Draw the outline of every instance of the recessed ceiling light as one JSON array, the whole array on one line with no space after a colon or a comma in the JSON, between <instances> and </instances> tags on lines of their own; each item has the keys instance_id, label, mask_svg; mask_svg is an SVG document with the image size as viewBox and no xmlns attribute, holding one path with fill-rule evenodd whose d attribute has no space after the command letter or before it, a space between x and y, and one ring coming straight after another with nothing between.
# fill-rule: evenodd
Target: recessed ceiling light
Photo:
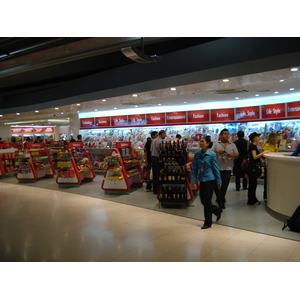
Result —
<instances>
[{"instance_id":1,"label":"recessed ceiling light","mask_svg":"<svg viewBox=\"0 0 300 300\"><path fill-rule=\"evenodd\" d=\"M171 88L172 91L175 91L177 89L175 88Z\"/></svg>"},{"instance_id":2,"label":"recessed ceiling light","mask_svg":"<svg viewBox=\"0 0 300 300\"><path fill-rule=\"evenodd\" d=\"M61 114L64 114L62 111Z\"/></svg>"},{"instance_id":3,"label":"recessed ceiling light","mask_svg":"<svg viewBox=\"0 0 300 300\"><path fill-rule=\"evenodd\" d=\"M114 107L114 109L117 109L117 107Z\"/></svg>"},{"instance_id":4,"label":"recessed ceiling light","mask_svg":"<svg viewBox=\"0 0 300 300\"><path fill-rule=\"evenodd\" d=\"M229 82L229 79L223 79L223 82Z\"/></svg>"},{"instance_id":5,"label":"recessed ceiling light","mask_svg":"<svg viewBox=\"0 0 300 300\"><path fill-rule=\"evenodd\" d=\"M280 79L282 80L279 80L279 82L284 82L284 79Z\"/></svg>"},{"instance_id":6,"label":"recessed ceiling light","mask_svg":"<svg viewBox=\"0 0 300 300\"><path fill-rule=\"evenodd\" d=\"M290 69L290 71L298 71L298 68L295 67L295 68Z\"/></svg>"},{"instance_id":7,"label":"recessed ceiling light","mask_svg":"<svg viewBox=\"0 0 300 300\"><path fill-rule=\"evenodd\" d=\"M77 106L80 106L82 104L77 103Z\"/></svg>"},{"instance_id":8,"label":"recessed ceiling light","mask_svg":"<svg viewBox=\"0 0 300 300\"><path fill-rule=\"evenodd\" d=\"M95 111L98 111L96 108Z\"/></svg>"},{"instance_id":9,"label":"recessed ceiling light","mask_svg":"<svg viewBox=\"0 0 300 300\"><path fill-rule=\"evenodd\" d=\"M160 103L157 105L162 105Z\"/></svg>"},{"instance_id":10,"label":"recessed ceiling light","mask_svg":"<svg viewBox=\"0 0 300 300\"><path fill-rule=\"evenodd\" d=\"M16 113L16 115L20 115L20 113Z\"/></svg>"},{"instance_id":11,"label":"recessed ceiling light","mask_svg":"<svg viewBox=\"0 0 300 300\"><path fill-rule=\"evenodd\" d=\"M133 94L133 97L137 97L137 94Z\"/></svg>"},{"instance_id":12,"label":"recessed ceiling light","mask_svg":"<svg viewBox=\"0 0 300 300\"><path fill-rule=\"evenodd\" d=\"M188 102L184 102L182 103L186 103Z\"/></svg>"},{"instance_id":13,"label":"recessed ceiling light","mask_svg":"<svg viewBox=\"0 0 300 300\"><path fill-rule=\"evenodd\" d=\"M275 90L274 94L278 94L280 92L276 91Z\"/></svg>"},{"instance_id":14,"label":"recessed ceiling light","mask_svg":"<svg viewBox=\"0 0 300 300\"><path fill-rule=\"evenodd\" d=\"M240 97L235 97L236 100L240 99L238 98Z\"/></svg>"},{"instance_id":15,"label":"recessed ceiling light","mask_svg":"<svg viewBox=\"0 0 300 300\"><path fill-rule=\"evenodd\" d=\"M78 109L77 113L81 112L79 111Z\"/></svg>"},{"instance_id":16,"label":"recessed ceiling light","mask_svg":"<svg viewBox=\"0 0 300 300\"><path fill-rule=\"evenodd\" d=\"M60 109L56 107L55 109L58 110Z\"/></svg>"},{"instance_id":17,"label":"recessed ceiling light","mask_svg":"<svg viewBox=\"0 0 300 300\"><path fill-rule=\"evenodd\" d=\"M106 102L106 99L102 99L103 102Z\"/></svg>"},{"instance_id":18,"label":"recessed ceiling light","mask_svg":"<svg viewBox=\"0 0 300 300\"><path fill-rule=\"evenodd\" d=\"M135 107L138 107L138 105L135 105Z\"/></svg>"},{"instance_id":19,"label":"recessed ceiling light","mask_svg":"<svg viewBox=\"0 0 300 300\"><path fill-rule=\"evenodd\" d=\"M260 94L255 94L256 97L260 96L258 95Z\"/></svg>"},{"instance_id":20,"label":"recessed ceiling light","mask_svg":"<svg viewBox=\"0 0 300 300\"><path fill-rule=\"evenodd\" d=\"M34 112L39 113L39 111L37 110Z\"/></svg>"},{"instance_id":21,"label":"recessed ceiling light","mask_svg":"<svg viewBox=\"0 0 300 300\"><path fill-rule=\"evenodd\" d=\"M295 90L295 88L291 88L288 90L292 90L290 91Z\"/></svg>"}]
</instances>

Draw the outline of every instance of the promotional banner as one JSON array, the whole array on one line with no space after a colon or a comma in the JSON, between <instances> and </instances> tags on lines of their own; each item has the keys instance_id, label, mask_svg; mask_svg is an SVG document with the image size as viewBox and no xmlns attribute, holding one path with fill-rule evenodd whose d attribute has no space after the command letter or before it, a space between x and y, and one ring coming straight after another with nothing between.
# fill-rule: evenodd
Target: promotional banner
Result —
<instances>
[{"instance_id":1,"label":"promotional banner","mask_svg":"<svg viewBox=\"0 0 300 300\"><path fill-rule=\"evenodd\" d=\"M23 127L23 133L33 133L34 128L30 127Z\"/></svg>"},{"instance_id":2,"label":"promotional banner","mask_svg":"<svg viewBox=\"0 0 300 300\"><path fill-rule=\"evenodd\" d=\"M280 118L285 117L285 103L279 103L281 104L263 105L262 108L262 119L275 118Z\"/></svg>"},{"instance_id":3,"label":"promotional banner","mask_svg":"<svg viewBox=\"0 0 300 300\"><path fill-rule=\"evenodd\" d=\"M198 122L209 122L209 110L199 110L197 111L188 111L188 121L189 123Z\"/></svg>"},{"instance_id":4,"label":"promotional banner","mask_svg":"<svg viewBox=\"0 0 300 300\"><path fill-rule=\"evenodd\" d=\"M170 112L166 113L166 122L167 124L176 123L186 123L186 112L184 111L182 112Z\"/></svg>"},{"instance_id":5,"label":"promotional banner","mask_svg":"<svg viewBox=\"0 0 300 300\"><path fill-rule=\"evenodd\" d=\"M128 124L127 116L112 116L111 119L111 125L114 126L127 126Z\"/></svg>"},{"instance_id":6,"label":"promotional banner","mask_svg":"<svg viewBox=\"0 0 300 300\"><path fill-rule=\"evenodd\" d=\"M40 127L35 127L34 129L33 127L33 132L37 134L45 133L44 132L44 128ZM24 130L23 131L25 134Z\"/></svg>"},{"instance_id":7,"label":"promotional banner","mask_svg":"<svg viewBox=\"0 0 300 300\"><path fill-rule=\"evenodd\" d=\"M128 125L146 125L146 119L145 114L138 114L136 115L129 115L128 118Z\"/></svg>"},{"instance_id":8,"label":"promotional banner","mask_svg":"<svg viewBox=\"0 0 300 300\"><path fill-rule=\"evenodd\" d=\"M146 124L149 125L165 124L165 113L153 113L151 114L147 114L146 117Z\"/></svg>"},{"instance_id":9,"label":"promotional banner","mask_svg":"<svg viewBox=\"0 0 300 300\"><path fill-rule=\"evenodd\" d=\"M131 142L116 142L116 148L124 148L131 147Z\"/></svg>"},{"instance_id":10,"label":"promotional banner","mask_svg":"<svg viewBox=\"0 0 300 300\"><path fill-rule=\"evenodd\" d=\"M14 134L19 134L23 133L23 128L21 127L11 127L11 133Z\"/></svg>"},{"instance_id":11,"label":"promotional banner","mask_svg":"<svg viewBox=\"0 0 300 300\"><path fill-rule=\"evenodd\" d=\"M82 118L84 119L80 119L80 127L83 128L91 128L95 127L95 118Z\"/></svg>"},{"instance_id":12,"label":"promotional banner","mask_svg":"<svg viewBox=\"0 0 300 300\"><path fill-rule=\"evenodd\" d=\"M51 133L54 133L54 127L45 127L44 129L44 133L49 133L47 134Z\"/></svg>"},{"instance_id":13,"label":"promotional banner","mask_svg":"<svg viewBox=\"0 0 300 300\"><path fill-rule=\"evenodd\" d=\"M236 110L235 119L240 121L244 120L248 120L259 119L259 106L253 106L255 107L250 107L236 108Z\"/></svg>"},{"instance_id":14,"label":"promotional banner","mask_svg":"<svg viewBox=\"0 0 300 300\"><path fill-rule=\"evenodd\" d=\"M232 108L228 108L230 109L219 109L211 110L211 121L214 122L231 121L235 120L234 119L234 109Z\"/></svg>"},{"instance_id":15,"label":"promotional banner","mask_svg":"<svg viewBox=\"0 0 300 300\"><path fill-rule=\"evenodd\" d=\"M287 117L293 117L300 116L300 101L295 102L287 103Z\"/></svg>"},{"instance_id":16,"label":"promotional banner","mask_svg":"<svg viewBox=\"0 0 300 300\"><path fill-rule=\"evenodd\" d=\"M108 116L106 117L96 117L95 120L95 127L109 127L110 125L110 117Z\"/></svg>"}]
</instances>

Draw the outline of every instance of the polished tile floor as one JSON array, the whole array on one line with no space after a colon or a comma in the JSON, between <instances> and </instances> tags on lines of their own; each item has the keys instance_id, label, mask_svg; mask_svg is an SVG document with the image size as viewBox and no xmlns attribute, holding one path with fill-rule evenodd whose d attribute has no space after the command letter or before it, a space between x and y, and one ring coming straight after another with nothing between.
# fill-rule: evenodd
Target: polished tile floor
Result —
<instances>
[{"instance_id":1,"label":"polished tile floor","mask_svg":"<svg viewBox=\"0 0 300 300\"><path fill-rule=\"evenodd\" d=\"M153 210L63 191L53 190L25 185L0 182L0 262L7 262L296 262L300 261L300 242L216 224L207 230L200 230L203 221Z\"/></svg>"}]
</instances>

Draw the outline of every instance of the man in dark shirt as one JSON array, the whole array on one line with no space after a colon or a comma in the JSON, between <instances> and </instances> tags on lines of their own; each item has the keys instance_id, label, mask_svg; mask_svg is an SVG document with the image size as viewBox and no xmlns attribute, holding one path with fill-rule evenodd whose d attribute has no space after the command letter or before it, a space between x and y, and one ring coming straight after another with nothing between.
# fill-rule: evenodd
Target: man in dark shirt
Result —
<instances>
[{"instance_id":1,"label":"man in dark shirt","mask_svg":"<svg viewBox=\"0 0 300 300\"><path fill-rule=\"evenodd\" d=\"M239 130L237 134L238 140L234 141L239 153L239 157L238 158L234 160L234 165L233 172L235 176L236 191L239 191L241 187L240 180L240 178L243 178L243 190L247 190L247 179L245 175L245 174L241 168L241 165L244 159L248 158L248 150L247 152L248 145L248 141L244 139L244 132Z\"/></svg>"},{"instance_id":2,"label":"man in dark shirt","mask_svg":"<svg viewBox=\"0 0 300 300\"><path fill-rule=\"evenodd\" d=\"M152 167L151 152L150 150L152 141L158 136L158 132L157 131L153 131L152 133L151 131L151 138L147 138L147 141L144 148L144 156L146 164L147 170L149 173L150 175L151 167ZM152 179L149 178L148 183L147 181L146 191L149 192L151 191L152 185Z\"/></svg>"}]
</instances>

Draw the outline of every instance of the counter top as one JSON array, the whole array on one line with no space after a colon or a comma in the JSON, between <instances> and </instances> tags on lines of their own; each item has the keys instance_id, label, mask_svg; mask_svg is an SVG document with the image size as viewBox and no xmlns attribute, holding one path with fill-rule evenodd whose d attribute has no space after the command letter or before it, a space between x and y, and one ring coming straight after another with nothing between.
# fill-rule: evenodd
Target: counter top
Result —
<instances>
[{"instance_id":1,"label":"counter top","mask_svg":"<svg viewBox=\"0 0 300 300\"><path fill-rule=\"evenodd\" d=\"M264 157L268 159L273 159L285 161L290 161L294 163L300 163L300 156L291 156L290 153L289 153L271 152L264 155Z\"/></svg>"}]
</instances>

